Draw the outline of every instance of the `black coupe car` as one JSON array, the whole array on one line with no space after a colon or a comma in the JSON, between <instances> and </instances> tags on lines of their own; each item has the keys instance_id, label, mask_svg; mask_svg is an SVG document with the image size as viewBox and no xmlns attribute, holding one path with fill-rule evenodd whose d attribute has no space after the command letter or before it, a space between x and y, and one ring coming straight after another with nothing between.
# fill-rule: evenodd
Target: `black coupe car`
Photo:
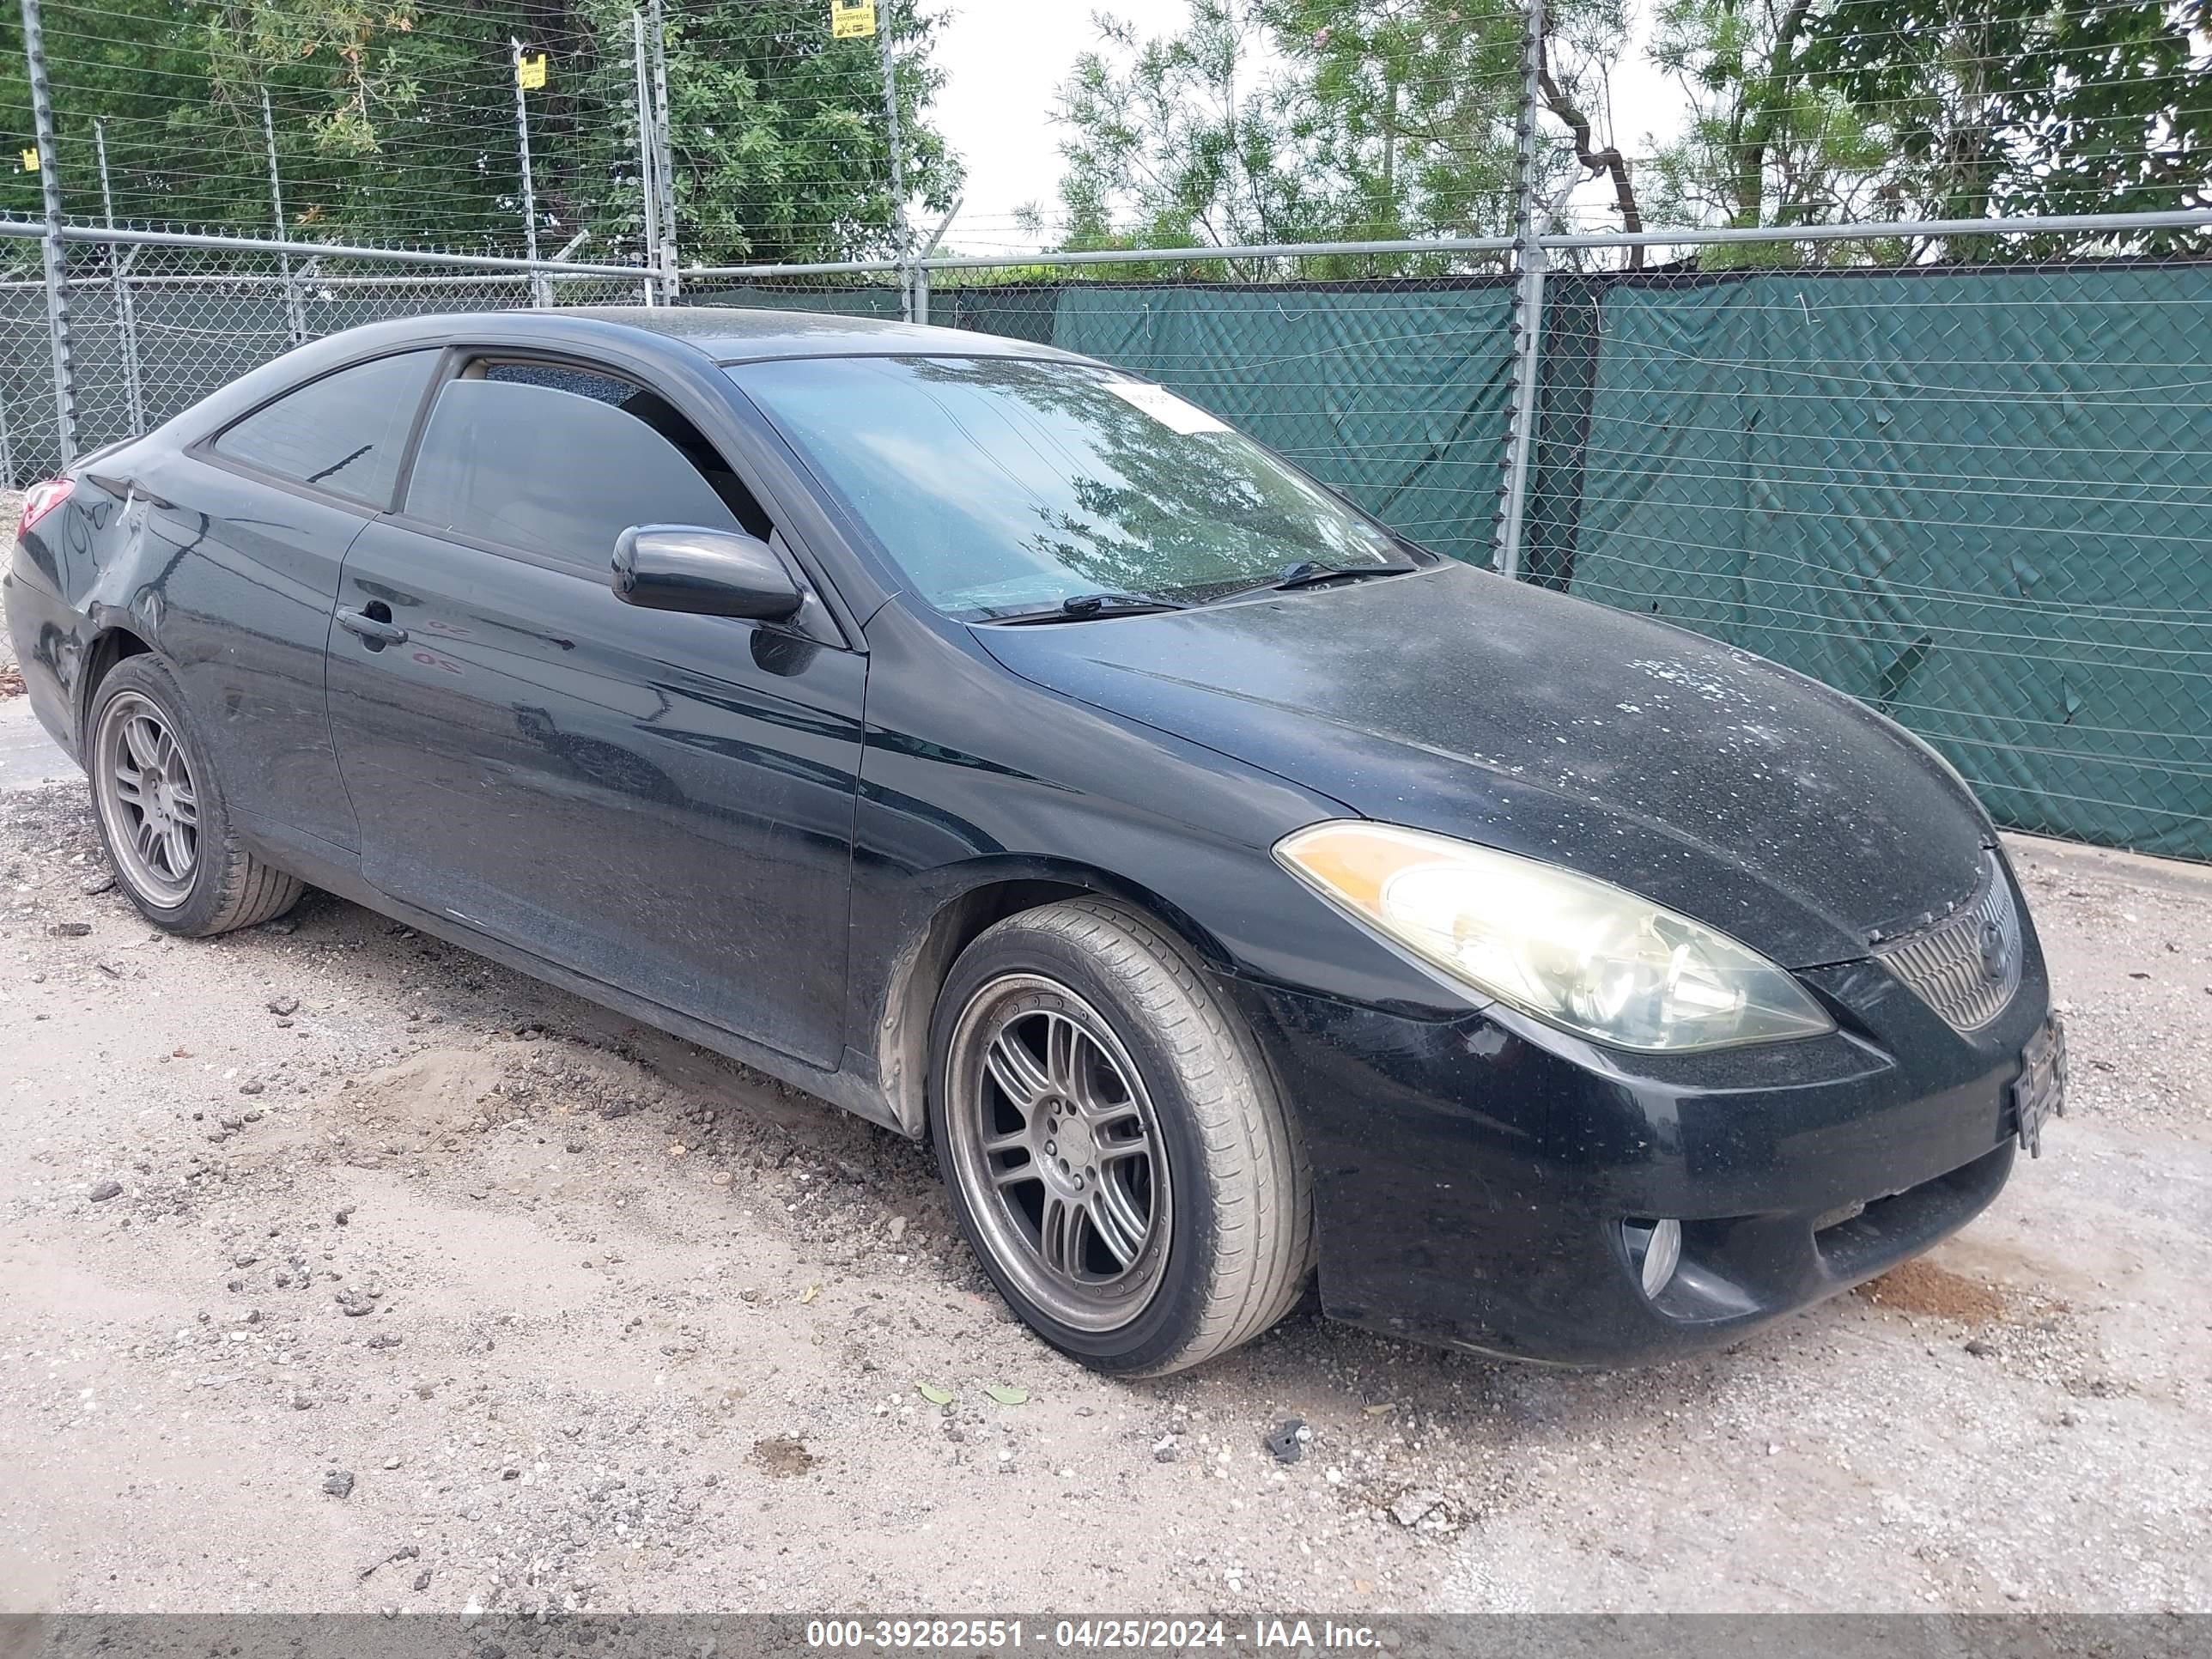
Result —
<instances>
[{"instance_id":1,"label":"black coupe car","mask_svg":"<svg viewBox=\"0 0 2212 1659\"><path fill-rule=\"evenodd\" d=\"M1318 1271L1323 1309L1343 1320L1492 1354L1583 1364L1638 1362L1716 1343L1896 1264L1985 1206L2060 1101L2064 1052L2021 892L1974 796L1933 751L1850 698L1707 639L1435 557L1179 396L1094 361L965 332L780 313L664 308L393 321L310 343L30 493L6 586L6 611L40 719L82 763L119 882L157 927L203 936L272 919L311 883L738 1058L937 1149L962 1226L1007 1301L1049 1342L1104 1371L1158 1375L1206 1360L1268 1329Z\"/></svg>"}]
</instances>

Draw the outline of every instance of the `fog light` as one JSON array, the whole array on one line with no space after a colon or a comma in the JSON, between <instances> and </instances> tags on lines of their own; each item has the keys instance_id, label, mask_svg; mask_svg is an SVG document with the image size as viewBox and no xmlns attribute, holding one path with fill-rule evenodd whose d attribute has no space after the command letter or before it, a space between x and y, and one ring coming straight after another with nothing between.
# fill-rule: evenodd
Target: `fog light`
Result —
<instances>
[{"instance_id":1,"label":"fog light","mask_svg":"<svg viewBox=\"0 0 2212 1659\"><path fill-rule=\"evenodd\" d=\"M1632 1261L1638 1268L1641 1287L1647 1298L1656 1298L1670 1281L1680 1261L1681 1237L1680 1223L1672 1218L1650 1221L1635 1220L1624 1223L1624 1235Z\"/></svg>"}]
</instances>

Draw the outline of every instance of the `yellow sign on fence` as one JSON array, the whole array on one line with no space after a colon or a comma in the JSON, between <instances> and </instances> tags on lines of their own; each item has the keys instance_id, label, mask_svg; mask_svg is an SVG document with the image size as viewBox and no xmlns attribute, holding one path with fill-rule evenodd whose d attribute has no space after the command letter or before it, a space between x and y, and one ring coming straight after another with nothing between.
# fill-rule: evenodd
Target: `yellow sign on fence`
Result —
<instances>
[{"instance_id":1,"label":"yellow sign on fence","mask_svg":"<svg viewBox=\"0 0 2212 1659\"><path fill-rule=\"evenodd\" d=\"M21 156L22 170L26 172L39 172L40 167L39 153L35 149L27 149L21 151Z\"/></svg>"},{"instance_id":2,"label":"yellow sign on fence","mask_svg":"<svg viewBox=\"0 0 2212 1659\"><path fill-rule=\"evenodd\" d=\"M525 90L542 89L547 80L547 55L540 52L534 55L517 58L516 71L518 85Z\"/></svg>"},{"instance_id":3,"label":"yellow sign on fence","mask_svg":"<svg viewBox=\"0 0 2212 1659\"><path fill-rule=\"evenodd\" d=\"M838 40L872 37L877 33L876 0L830 0L833 38Z\"/></svg>"}]
</instances>

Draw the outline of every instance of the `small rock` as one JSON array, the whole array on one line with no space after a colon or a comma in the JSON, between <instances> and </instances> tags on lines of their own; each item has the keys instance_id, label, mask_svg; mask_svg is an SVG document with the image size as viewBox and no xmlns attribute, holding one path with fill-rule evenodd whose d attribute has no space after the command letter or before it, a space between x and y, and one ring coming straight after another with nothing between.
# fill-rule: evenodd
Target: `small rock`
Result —
<instances>
[{"instance_id":1,"label":"small rock","mask_svg":"<svg viewBox=\"0 0 2212 1659\"><path fill-rule=\"evenodd\" d=\"M889 1241L895 1245L903 1240L909 1224L907 1218L902 1215L894 1215L890 1218L886 1230Z\"/></svg>"},{"instance_id":2,"label":"small rock","mask_svg":"<svg viewBox=\"0 0 2212 1659\"><path fill-rule=\"evenodd\" d=\"M320 1489L326 1494L343 1498L349 1497L355 1485L355 1477L349 1471L333 1470L327 1472Z\"/></svg>"},{"instance_id":3,"label":"small rock","mask_svg":"<svg viewBox=\"0 0 2212 1659\"><path fill-rule=\"evenodd\" d=\"M121 1182L112 1180L106 1180L97 1183L89 1189L88 1195L91 1201L102 1202L120 1195L123 1191Z\"/></svg>"},{"instance_id":4,"label":"small rock","mask_svg":"<svg viewBox=\"0 0 2212 1659\"><path fill-rule=\"evenodd\" d=\"M250 1079L240 1085L239 1092L243 1095L258 1096L264 1092L265 1085L258 1079Z\"/></svg>"},{"instance_id":5,"label":"small rock","mask_svg":"<svg viewBox=\"0 0 2212 1659\"><path fill-rule=\"evenodd\" d=\"M396 1455L386 1457L382 1466L386 1471L396 1470L401 1467L401 1459Z\"/></svg>"},{"instance_id":6,"label":"small rock","mask_svg":"<svg viewBox=\"0 0 2212 1659\"><path fill-rule=\"evenodd\" d=\"M1393 1520L1403 1527L1413 1528L1443 1504L1444 1499L1441 1494L1432 1490L1422 1489L1406 1492L1391 1504L1389 1511Z\"/></svg>"},{"instance_id":7,"label":"small rock","mask_svg":"<svg viewBox=\"0 0 2212 1659\"><path fill-rule=\"evenodd\" d=\"M1964 1350L1967 1354L1979 1358L1993 1357L1996 1351L1993 1345L1984 1339L1977 1337L1967 1341L1964 1346Z\"/></svg>"},{"instance_id":8,"label":"small rock","mask_svg":"<svg viewBox=\"0 0 2212 1659\"><path fill-rule=\"evenodd\" d=\"M356 1289L348 1289L337 1293L336 1301L343 1314L351 1318L366 1316L374 1310L374 1304L370 1297L362 1291Z\"/></svg>"},{"instance_id":9,"label":"small rock","mask_svg":"<svg viewBox=\"0 0 2212 1659\"><path fill-rule=\"evenodd\" d=\"M417 1574L413 1582L413 1589L417 1592L427 1590L432 1583L432 1573L430 1570L425 1569Z\"/></svg>"},{"instance_id":10,"label":"small rock","mask_svg":"<svg viewBox=\"0 0 2212 1659\"><path fill-rule=\"evenodd\" d=\"M1275 1432L1265 1437L1267 1448L1278 1462L1287 1464L1297 1462L1302 1457L1306 1434L1306 1426L1302 1419L1293 1418L1285 1420Z\"/></svg>"},{"instance_id":11,"label":"small rock","mask_svg":"<svg viewBox=\"0 0 2212 1659\"><path fill-rule=\"evenodd\" d=\"M585 1142L580 1138L571 1138L566 1143L566 1151L573 1155L585 1152Z\"/></svg>"},{"instance_id":12,"label":"small rock","mask_svg":"<svg viewBox=\"0 0 2212 1659\"><path fill-rule=\"evenodd\" d=\"M112 874L100 873L87 877L80 884L80 890L85 896L95 896L111 890L116 884Z\"/></svg>"},{"instance_id":13,"label":"small rock","mask_svg":"<svg viewBox=\"0 0 2212 1659\"><path fill-rule=\"evenodd\" d=\"M1161 1463L1172 1463L1178 1461L1180 1454L1176 1441L1173 1434L1164 1437L1152 1446L1152 1453L1154 1462Z\"/></svg>"},{"instance_id":14,"label":"small rock","mask_svg":"<svg viewBox=\"0 0 2212 1659\"><path fill-rule=\"evenodd\" d=\"M334 1216L335 1224L341 1226L349 1224L350 1216L355 1212L356 1206L348 1206L336 1211Z\"/></svg>"},{"instance_id":15,"label":"small rock","mask_svg":"<svg viewBox=\"0 0 2212 1659\"><path fill-rule=\"evenodd\" d=\"M300 1005L297 996L288 995L271 1000L266 1006L269 1012L280 1017L287 1017L295 1014Z\"/></svg>"},{"instance_id":16,"label":"small rock","mask_svg":"<svg viewBox=\"0 0 2212 1659\"><path fill-rule=\"evenodd\" d=\"M58 938L81 938L88 936L92 930L90 923L81 921L62 921L50 924L46 931L50 936Z\"/></svg>"},{"instance_id":17,"label":"small rock","mask_svg":"<svg viewBox=\"0 0 2212 1659\"><path fill-rule=\"evenodd\" d=\"M287 917L270 921L262 925L261 931L279 935L289 935L297 933L299 925L295 920Z\"/></svg>"}]
</instances>

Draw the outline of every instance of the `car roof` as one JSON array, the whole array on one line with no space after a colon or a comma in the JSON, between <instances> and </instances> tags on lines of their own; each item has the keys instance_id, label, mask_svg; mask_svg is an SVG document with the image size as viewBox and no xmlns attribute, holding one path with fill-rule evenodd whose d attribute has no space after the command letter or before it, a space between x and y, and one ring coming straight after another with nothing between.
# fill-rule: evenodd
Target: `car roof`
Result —
<instances>
[{"instance_id":1,"label":"car roof","mask_svg":"<svg viewBox=\"0 0 2212 1659\"><path fill-rule=\"evenodd\" d=\"M935 355L1088 361L1039 343L975 331L811 311L683 305L678 307L609 306L456 313L386 320L325 338L385 346L435 345L496 337L501 343L585 344L592 337L626 337L634 347L642 337L666 341L721 363L833 356Z\"/></svg>"},{"instance_id":2,"label":"car roof","mask_svg":"<svg viewBox=\"0 0 2212 1659\"><path fill-rule=\"evenodd\" d=\"M1071 355L1036 343L961 330L826 312L688 305L675 307L602 307L563 308L560 315L593 319L680 341L725 362L799 356L923 353L1066 357Z\"/></svg>"}]
</instances>

